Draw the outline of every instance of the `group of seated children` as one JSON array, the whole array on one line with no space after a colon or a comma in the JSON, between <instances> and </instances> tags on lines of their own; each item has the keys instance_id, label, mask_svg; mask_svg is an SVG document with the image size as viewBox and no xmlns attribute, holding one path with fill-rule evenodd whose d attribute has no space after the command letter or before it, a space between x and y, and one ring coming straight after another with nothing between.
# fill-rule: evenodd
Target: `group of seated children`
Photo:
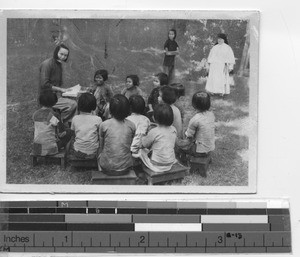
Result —
<instances>
[{"instance_id":1,"label":"group of seated children","mask_svg":"<svg viewBox=\"0 0 300 257\"><path fill-rule=\"evenodd\" d=\"M56 154L73 136L74 142L71 147L72 152L77 158L90 159L98 158L98 169L109 175L126 175L133 166L133 160L139 159L154 172L162 172L170 170L176 161L175 151L191 155L198 155L205 156L215 149L214 122L214 115L210 110L210 95L205 92L196 92L192 98L192 106L197 110L197 114L190 119L187 130L183 134L181 113L174 104L178 97L174 88L168 85L168 76L164 73L160 73L155 76L153 82L154 87L148 98L148 107L143 97L144 95L139 86L139 78L135 75L126 76L126 88L119 94L113 95L111 88L105 82L108 78L107 70L100 70L95 73L94 80L94 85L90 92L82 93L78 100L78 114L73 117L70 129L65 129L53 107L57 101L56 95L51 90L45 91L40 95L39 101L43 108L36 111L33 116L35 125L34 146L34 154L45 155Z\"/></svg>"}]
</instances>

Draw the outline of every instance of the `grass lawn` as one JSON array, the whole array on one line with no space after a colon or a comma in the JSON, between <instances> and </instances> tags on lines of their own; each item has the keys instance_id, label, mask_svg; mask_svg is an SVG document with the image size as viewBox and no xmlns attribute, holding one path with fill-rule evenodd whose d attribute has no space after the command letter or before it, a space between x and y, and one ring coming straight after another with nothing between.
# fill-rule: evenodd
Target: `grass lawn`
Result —
<instances>
[{"instance_id":1,"label":"grass lawn","mask_svg":"<svg viewBox=\"0 0 300 257\"><path fill-rule=\"evenodd\" d=\"M41 164L33 168L29 156L31 150L34 130L33 126L32 115L37 108L36 96L37 92L37 76L31 74L37 74L37 68L44 57L31 57L25 56L8 56L7 114L7 183L26 184L91 184L91 171L72 171L69 165L66 170L62 170L58 164ZM243 77L235 78L236 85L232 89L232 93L224 99L219 97L212 97L212 109L216 117L216 149L212 155L213 161L208 171L207 178L203 178L196 174L188 175L181 181L181 185L246 186L248 183L248 158L249 115L248 106L249 104L248 79ZM182 82L185 86L186 90L186 96L180 98L177 105L183 114L184 127L186 128L188 122L195 112L191 105L191 97L196 90L204 89L205 83L197 83L192 80L182 77ZM117 78L113 78L111 83L115 93L119 93L125 82ZM141 87L148 95L151 90L151 80L144 81L141 75L142 82ZM179 185L179 182L173 182L167 184L175 185ZM144 73L146 78L150 74ZM24 66L24 62L30 64Z\"/></svg>"}]
</instances>

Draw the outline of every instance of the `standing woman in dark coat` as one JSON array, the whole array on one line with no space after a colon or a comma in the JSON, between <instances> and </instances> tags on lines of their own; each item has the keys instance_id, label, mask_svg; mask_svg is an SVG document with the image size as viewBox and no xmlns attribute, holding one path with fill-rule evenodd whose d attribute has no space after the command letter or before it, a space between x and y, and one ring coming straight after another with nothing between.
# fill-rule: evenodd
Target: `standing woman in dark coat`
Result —
<instances>
[{"instance_id":1,"label":"standing woman in dark coat","mask_svg":"<svg viewBox=\"0 0 300 257\"><path fill-rule=\"evenodd\" d=\"M77 105L76 101L71 99L62 97L62 93L66 92L68 90L62 87L62 62L66 62L68 58L69 54L69 50L64 44L60 44L55 48L54 52L53 57L43 61L40 67L40 81L39 94L46 90L51 90L57 93L58 100L56 104L53 108L59 109L61 113L61 118L64 123L70 122L76 111Z\"/></svg>"}]
</instances>

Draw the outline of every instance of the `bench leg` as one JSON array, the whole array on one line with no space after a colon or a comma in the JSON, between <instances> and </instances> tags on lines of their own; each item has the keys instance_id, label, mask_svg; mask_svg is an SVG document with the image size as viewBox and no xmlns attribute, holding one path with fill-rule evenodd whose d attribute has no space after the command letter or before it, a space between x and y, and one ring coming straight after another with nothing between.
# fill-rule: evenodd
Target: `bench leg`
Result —
<instances>
[{"instance_id":1,"label":"bench leg","mask_svg":"<svg viewBox=\"0 0 300 257\"><path fill-rule=\"evenodd\" d=\"M147 177L148 185L153 185L152 179L149 177Z\"/></svg>"},{"instance_id":2,"label":"bench leg","mask_svg":"<svg viewBox=\"0 0 300 257\"><path fill-rule=\"evenodd\" d=\"M37 157L35 156L30 157L33 159L31 159L32 161L32 165L33 167L37 165Z\"/></svg>"},{"instance_id":3,"label":"bench leg","mask_svg":"<svg viewBox=\"0 0 300 257\"><path fill-rule=\"evenodd\" d=\"M202 177L207 177L207 173L208 165L203 164L199 164L193 163L192 162L190 172L193 173L197 173Z\"/></svg>"},{"instance_id":4,"label":"bench leg","mask_svg":"<svg viewBox=\"0 0 300 257\"><path fill-rule=\"evenodd\" d=\"M61 168L64 169L66 168L66 164L65 157L62 157L61 160Z\"/></svg>"},{"instance_id":5,"label":"bench leg","mask_svg":"<svg viewBox=\"0 0 300 257\"><path fill-rule=\"evenodd\" d=\"M208 165L199 165L199 168L198 168L200 176L206 178L207 177L207 173Z\"/></svg>"}]
</instances>

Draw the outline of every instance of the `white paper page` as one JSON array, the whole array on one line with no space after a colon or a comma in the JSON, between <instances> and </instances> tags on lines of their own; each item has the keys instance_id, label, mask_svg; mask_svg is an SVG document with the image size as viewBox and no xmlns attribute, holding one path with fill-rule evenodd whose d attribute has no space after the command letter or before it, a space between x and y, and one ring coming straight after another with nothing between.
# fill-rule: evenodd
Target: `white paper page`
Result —
<instances>
[{"instance_id":1,"label":"white paper page","mask_svg":"<svg viewBox=\"0 0 300 257\"><path fill-rule=\"evenodd\" d=\"M68 91L62 94L62 96L67 97L77 97L79 92L81 91L81 86L78 84L74 86L70 88L69 87L70 91Z\"/></svg>"}]
</instances>

